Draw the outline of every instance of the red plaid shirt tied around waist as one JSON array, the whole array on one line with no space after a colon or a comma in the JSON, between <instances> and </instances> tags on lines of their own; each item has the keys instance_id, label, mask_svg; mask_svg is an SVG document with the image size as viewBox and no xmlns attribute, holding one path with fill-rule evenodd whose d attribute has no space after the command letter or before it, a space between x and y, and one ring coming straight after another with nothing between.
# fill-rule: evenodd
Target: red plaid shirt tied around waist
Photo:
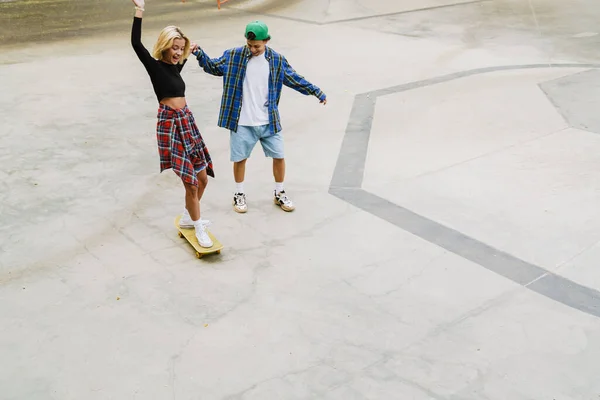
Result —
<instances>
[{"instance_id":1,"label":"red plaid shirt tied around waist","mask_svg":"<svg viewBox=\"0 0 600 400\"><path fill-rule=\"evenodd\" d=\"M157 118L157 138L161 172L170 168L186 183L198 186L197 173L206 168L208 175L214 178L214 171L211 157L198 128L192 113L187 106L181 109L174 109L160 103Z\"/></svg>"}]
</instances>

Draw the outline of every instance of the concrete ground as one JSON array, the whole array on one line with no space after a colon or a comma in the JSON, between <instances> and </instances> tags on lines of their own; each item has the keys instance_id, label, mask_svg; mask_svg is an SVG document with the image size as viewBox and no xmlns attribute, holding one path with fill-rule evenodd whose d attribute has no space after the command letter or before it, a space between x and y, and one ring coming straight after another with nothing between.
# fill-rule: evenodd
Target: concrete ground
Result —
<instances>
[{"instance_id":1,"label":"concrete ground","mask_svg":"<svg viewBox=\"0 0 600 400\"><path fill-rule=\"evenodd\" d=\"M0 59L0 372L0 399L310 399L597 400L600 396L600 174L600 63L599 6L595 0L481 0L337 0L273 1L231 0L218 12L213 1L147 1L143 39L148 48L164 25L176 23L212 56L243 43L243 26L257 17L270 24L273 48L283 53L294 67L328 94L327 106L285 88L280 105L288 162L286 187L298 208L286 214L272 205L271 165L257 146L249 162L246 183L250 212L236 215L230 205L233 187L227 131L216 126L222 80L206 75L191 59L184 71L188 101L215 161L215 174L202 201L203 216L213 222L212 230L225 246L222 254L197 261L190 246L179 238L172 222L183 206L183 186L170 170L159 175L155 135L156 101L147 75L128 43L133 7L106 0L106 9L85 8L75 17L65 4L0 1L5 21ZM57 4L50 19L42 8Z\"/></svg>"}]
</instances>

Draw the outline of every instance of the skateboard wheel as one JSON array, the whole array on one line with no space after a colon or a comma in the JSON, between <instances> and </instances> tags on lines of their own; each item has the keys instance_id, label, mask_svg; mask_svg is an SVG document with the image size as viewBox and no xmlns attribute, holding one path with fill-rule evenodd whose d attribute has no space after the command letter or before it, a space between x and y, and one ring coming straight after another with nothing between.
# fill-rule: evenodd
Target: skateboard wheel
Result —
<instances>
[{"instance_id":1,"label":"skateboard wheel","mask_svg":"<svg viewBox=\"0 0 600 400\"><path fill-rule=\"evenodd\" d=\"M202 256L199 252L196 252L196 256L199 260Z\"/></svg>"},{"instance_id":2,"label":"skateboard wheel","mask_svg":"<svg viewBox=\"0 0 600 400\"><path fill-rule=\"evenodd\" d=\"M178 232L179 237L182 238L185 236L180 232Z\"/></svg>"},{"instance_id":3,"label":"skateboard wheel","mask_svg":"<svg viewBox=\"0 0 600 400\"><path fill-rule=\"evenodd\" d=\"M219 250L215 252L218 254L221 254L221 250Z\"/></svg>"}]
</instances>

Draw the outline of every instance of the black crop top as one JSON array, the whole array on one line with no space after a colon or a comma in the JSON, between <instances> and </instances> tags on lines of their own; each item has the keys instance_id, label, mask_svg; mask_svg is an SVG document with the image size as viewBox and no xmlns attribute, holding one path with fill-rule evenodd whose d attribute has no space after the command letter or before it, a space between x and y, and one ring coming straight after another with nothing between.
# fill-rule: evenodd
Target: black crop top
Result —
<instances>
[{"instance_id":1,"label":"black crop top","mask_svg":"<svg viewBox=\"0 0 600 400\"><path fill-rule=\"evenodd\" d=\"M141 32L142 18L134 17L131 36L131 44L138 57L145 67L149 75L157 98L159 102L164 98L171 97L185 97L185 84L180 74L180 72L188 59L183 60L183 64L170 64L153 58L141 42Z\"/></svg>"}]
</instances>

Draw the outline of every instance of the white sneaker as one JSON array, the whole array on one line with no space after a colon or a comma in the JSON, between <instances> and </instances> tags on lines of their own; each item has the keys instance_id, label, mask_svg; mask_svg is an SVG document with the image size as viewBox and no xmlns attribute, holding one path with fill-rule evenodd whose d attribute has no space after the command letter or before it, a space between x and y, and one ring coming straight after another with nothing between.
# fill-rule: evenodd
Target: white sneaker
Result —
<instances>
[{"instance_id":1,"label":"white sneaker","mask_svg":"<svg viewBox=\"0 0 600 400\"><path fill-rule=\"evenodd\" d=\"M288 212L292 211L296 208L295 207L292 201L287 195L283 189L280 193L274 192L274 203L279 206L285 211Z\"/></svg>"},{"instance_id":2,"label":"white sneaker","mask_svg":"<svg viewBox=\"0 0 600 400\"><path fill-rule=\"evenodd\" d=\"M187 210L188 209L184 209L184 212L183 212L179 222L179 227L184 229L188 228L194 228L194 224L192 219Z\"/></svg>"},{"instance_id":3,"label":"white sneaker","mask_svg":"<svg viewBox=\"0 0 600 400\"><path fill-rule=\"evenodd\" d=\"M246 195L243 193L236 193L235 195L234 193L233 203L233 207L236 212L241 213L246 213L247 211Z\"/></svg>"},{"instance_id":4,"label":"white sneaker","mask_svg":"<svg viewBox=\"0 0 600 400\"><path fill-rule=\"evenodd\" d=\"M199 220L195 225L195 231L196 237L201 247L208 248L212 247L213 243L205 229L212 224L207 220Z\"/></svg>"}]
</instances>

